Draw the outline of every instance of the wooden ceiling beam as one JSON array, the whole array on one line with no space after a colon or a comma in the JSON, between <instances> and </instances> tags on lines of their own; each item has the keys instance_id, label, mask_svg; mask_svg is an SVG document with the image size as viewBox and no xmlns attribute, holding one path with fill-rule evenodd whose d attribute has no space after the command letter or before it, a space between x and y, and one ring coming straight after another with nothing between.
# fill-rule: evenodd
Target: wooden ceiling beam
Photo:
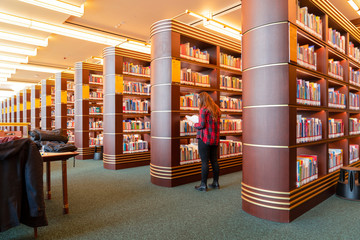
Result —
<instances>
[{"instance_id":1,"label":"wooden ceiling beam","mask_svg":"<svg viewBox=\"0 0 360 240\"><path fill-rule=\"evenodd\" d=\"M358 29L360 26L360 18L355 19L351 20L351 21Z\"/></svg>"}]
</instances>

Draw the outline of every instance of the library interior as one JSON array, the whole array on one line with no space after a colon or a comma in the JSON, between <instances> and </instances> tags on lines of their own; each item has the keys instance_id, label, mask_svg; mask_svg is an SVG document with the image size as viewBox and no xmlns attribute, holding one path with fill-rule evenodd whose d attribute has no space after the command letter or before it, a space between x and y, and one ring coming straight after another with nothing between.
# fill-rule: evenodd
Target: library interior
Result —
<instances>
[{"instance_id":1,"label":"library interior","mask_svg":"<svg viewBox=\"0 0 360 240\"><path fill-rule=\"evenodd\" d=\"M0 239L281 239L360 239L360 229L356 223L360 212L360 165L359 156L360 134L360 0L190 0L176 1L154 0L0 0ZM214 144L207 137L216 139Z\"/></svg>"}]
</instances>

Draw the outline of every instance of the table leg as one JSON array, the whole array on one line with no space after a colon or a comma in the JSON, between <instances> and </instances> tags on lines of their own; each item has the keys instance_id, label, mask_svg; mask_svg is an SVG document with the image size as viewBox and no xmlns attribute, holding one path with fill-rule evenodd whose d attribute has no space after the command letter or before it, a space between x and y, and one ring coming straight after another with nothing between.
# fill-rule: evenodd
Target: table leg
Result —
<instances>
[{"instance_id":1,"label":"table leg","mask_svg":"<svg viewBox=\"0 0 360 240\"><path fill-rule=\"evenodd\" d=\"M68 196L67 185L67 162L66 160L62 160L62 172L63 190L63 214L68 214L69 212Z\"/></svg>"},{"instance_id":2,"label":"table leg","mask_svg":"<svg viewBox=\"0 0 360 240\"><path fill-rule=\"evenodd\" d=\"M50 170L51 172L50 166L50 162L46 162L46 175L47 191L47 199L51 199L51 175Z\"/></svg>"}]
</instances>

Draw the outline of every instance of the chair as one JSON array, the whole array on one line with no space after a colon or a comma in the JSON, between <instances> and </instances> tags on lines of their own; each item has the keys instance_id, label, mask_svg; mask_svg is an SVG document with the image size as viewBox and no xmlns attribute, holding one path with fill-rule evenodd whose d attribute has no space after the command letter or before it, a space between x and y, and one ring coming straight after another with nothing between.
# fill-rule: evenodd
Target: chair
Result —
<instances>
[{"instance_id":1,"label":"chair","mask_svg":"<svg viewBox=\"0 0 360 240\"><path fill-rule=\"evenodd\" d=\"M340 170L340 174L336 189L336 195L342 198L350 200L355 200L359 201L360 199L360 189L359 178L360 168L352 167L341 167ZM348 177L346 180L345 177L346 173L348 173Z\"/></svg>"}]
</instances>

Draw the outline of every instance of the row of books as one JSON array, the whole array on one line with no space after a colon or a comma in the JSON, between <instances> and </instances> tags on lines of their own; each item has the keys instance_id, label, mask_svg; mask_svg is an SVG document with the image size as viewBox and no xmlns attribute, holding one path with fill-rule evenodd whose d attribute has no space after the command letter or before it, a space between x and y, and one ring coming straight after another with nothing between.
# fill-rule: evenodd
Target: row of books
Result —
<instances>
[{"instance_id":1,"label":"row of books","mask_svg":"<svg viewBox=\"0 0 360 240\"><path fill-rule=\"evenodd\" d=\"M231 55L230 55L220 52L220 66L226 67L230 67L235 69L242 70L242 61L241 57L235 57Z\"/></svg>"},{"instance_id":2,"label":"row of books","mask_svg":"<svg viewBox=\"0 0 360 240\"><path fill-rule=\"evenodd\" d=\"M180 145L180 165L188 164L198 162L201 162L198 150L198 146L197 143L192 143L188 144L184 144Z\"/></svg>"},{"instance_id":3,"label":"row of books","mask_svg":"<svg viewBox=\"0 0 360 240\"><path fill-rule=\"evenodd\" d=\"M74 90L75 86L75 83L72 81L67 81L67 90Z\"/></svg>"},{"instance_id":4,"label":"row of books","mask_svg":"<svg viewBox=\"0 0 360 240\"><path fill-rule=\"evenodd\" d=\"M150 66L146 66L138 65L128 62L123 62L123 73L126 74L139 75L143 76L150 77Z\"/></svg>"},{"instance_id":5,"label":"row of books","mask_svg":"<svg viewBox=\"0 0 360 240\"><path fill-rule=\"evenodd\" d=\"M328 73L330 76L340 80L343 80L343 76L344 72L343 68L340 63L340 61L335 61L332 59L328 59Z\"/></svg>"},{"instance_id":6,"label":"row of books","mask_svg":"<svg viewBox=\"0 0 360 240\"><path fill-rule=\"evenodd\" d=\"M74 102L75 100L75 98L74 93L72 93L68 92L67 95L67 101L70 102Z\"/></svg>"},{"instance_id":7,"label":"row of books","mask_svg":"<svg viewBox=\"0 0 360 240\"><path fill-rule=\"evenodd\" d=\"M93 74L89 75L89 83L99 84L103 84L103 77L102 75L98 75Z\"/></svg>"},{"instance_id":8,"label":"row of books","mask_svg":"<svg viewBox=\"0 0 360 240\"><path fill-rule=\"evenodd\" d=\"M180 56L186 58L196 61L199 61L205 63L209 63L210 56L208 52L206 51L202 51L195 46L190 46L190 43L183 43L185 44L180 44Z\"/></svg>"},{"instance_id":9,"label":"row of books","mask_svg":"<svg viewBox=\"0 0 360 240\"><path fill-rule=\"evenodd\" d=\"M124 93L131 94L146 95L150 95L151 91L151 85L146 83L136 82L124 82Z\"/></svg>"},{"instance_id":10,"label":"row of books","mask_svg":"<svg viewBox=\"0 0 360 240\"><path fill-rule=\"evenodd\" d=\"M74 143L75 142L75 138L74 131L70 130L67 130L68 142L69 143Z\"/></svg>"},{"instance_id":11,"label":"row of books","mask_svg":"<svg viewBox=\"0 0 360 240\"><path fill-rule=\"evenodd\" d=\"M150 131L150 122L148 121L130 120L123 120L123 130L124 132L131 131Z\"/></svg>"},{"instance_id":12,"label":"row of books","mask_svg":"<svg viewBox=\"0 0 360 240\"><path fill-rule=\"evenodd\" d=\"M221 120L220 118L220 133L238 133L242 132L242 119L226 119L222 118Z\"/></svg>"},{"instance_id":13,"label":"row of books","mask_svg":"<svg viewBox=\"0 0 360 240\"><path fill-rule=\"evenodd\" d=\"M320 106L321 102L320 98L321 98L320 84L300 79L297 79L297 103L302 104L316 106Z\"/></svg>"},{"instance_id":14,"label":"row of books","mask_svg":"<svg viewBox=\"0 0 360 240\"><path fill-rule=\"evenodd\" d=\"M89 129L92 130L96 130L103 129L103 121L98 120L96 121L95 119L91 118L89 120Z\"/></svg>"},{"instance_id":15,"label":"row of books","mask_svg":"<svg viewBox=\"0 0 360 240\"><path fill-rule=\"evenodd\" d=\"M358 62L360 62L360 50L359 48L354 46L354 42L353 44L350 40L349 43L348 53L351 58Z\"/></svg>"},{"instance_id":16,"label":"row of books","mask_svg":"<svg viewBox=\"0 0 360 240\"><path fill-rule=\"evenodd\" d=\"M181 109L192 110L198 110L199 106L199 94L195 93L191 93L183 96L180 96L180 107Z\"/></svg>"},{"instance_id":17,"label":"row of books","mask_svg":"<svg viewBox=\"0 0 360 240\"><path fill-rule=\"evenodd\" d=\"M360 134L360 119L356 118L349 118L349 135L355 135Z\"/></svg>"},{"instance_id":18,"label":"row of books","mask_svg":"<svg viewBox=\"0 0 360 240\"><path fill-rule=\"evenodd\" d=\"M314 46L304 45L300 46L298 42L297 47L297 63L302 66L313 70L317 70L317 53L315 52L315 48Z\"/></svg>"},{"instance_id":19,"label":"row of books","mask_svg":"<svg viewBox=\"0 0 360 240\"><path fill-rule=\"evenodd\" d=\"M335 138L339 137L344 136L344 124L342 120L343 119L337 119L329 118L328 120L329 134L329 138Z\"/></svg>"},{"instance_id":20,"label":"row of books","mask_svg":"<svg viewBox=\"0 0 360 240\"><path fill-rule=\"evenodd\" d=\"M356 93L349 92L349 109L354 110L359 110L360 108L359 94L354 94Z\"/></svg>"},{"instance_id":21,"label":"row of books","mask_svg":"<svg viewBox=\"0 0 360 240\"><path fill-rule=\"evenodd\" d=\"M103 98L103 92L102 90L98 90L96 91L90 91L89 96L91 98Z\"/></svg>"},{"instance_id":22,"label":"row of books","mask_svg":"<svg viewBox=\"0 0 360 240\"><path fill-rule=\"evenodd\" d=\"M75 127L75 123L74 119L70 120L67 120L67 128L74 128Z\"/></svg>"},{"instance_id":23,"label":"row of books","mask_svg":"<svg viewBox=\"0 0 360 240\"><path fill-rule=\"evenodd\" d=\"M357 86L360 86L360 72L359 70L355 70L351 67L349 67L349 81L352 85L353 84Z\"/></svg>"},{"instance_id":24,"label":"row of books","mask_svg":"<svg viewBox=\"0 0 360 240\"><path fill-rule=\"evenodd\" d=\"M359 145L357 144L350 144L349 147L349 164L351 164L359 160Z\"/></svg>"},{"instance_id":25,"label":"row of books","mask_svg":"<svg viewBox=\"0 0 360 240\"><path fill-rule=\"evenodd\" d=\"M99 107L91 106L93 107L89 107L89 114L99 113L103 113L103 107Z\"/></svg>"},{"instance_id":26,"label":"row of books","mask_svg":"<svg viewBox=\"0 0 360 240\"><path fill-rule=\"evenodd\" d=\"M75 113L75 109L73 108L68 108L67 111L67 115L74 115Z\"/></svg>"},{"instance_id":27,"label":"row of books","mask_svg":"<svg viewBox=\"0 0 360 240\"><path fill-rule=\"evenodd\" d=\"M304 29L314 35L321 39L322 39L322 21L320 17L313 14L310 14L307 7L304 7L300 8L300 5L298 0L297 11L297 24Z\"/></svg>"},{"instance_id":28,"label":"row of books","mask_svg":"<svg viewBox=\"0 0 360 240\"><path fill-rule=\"evenodd\" d=\"M296 142L297 143L302 143L315 141L323 139L322 138L322 121L318 118L310 118L302 117L302 115L297 115Z\"/></svg>"},{"instance_id":29,"label":"row of books","mask_svg":"<svg viewBox=\"0 0 360 240\"><path fill-rule=\"evenodd\" d=\"M148 151L148 142L144 140L141 139L141 135L137 134L133 134L129 135L124 135L123 138L123 153L130 153L143 152Z\"/></svg>"},{"instance_id":30,"label":"row of books","mask_svg":"<svg viewBox=\"0 0 360 240\"><path fill-rule=\"evenodd\" d=\"M329 162L328 169L329 173L333 172L337 170L341 167L343 166L343 150L341 149L335 149L329 148L328 151L329 155L328 164Z\"/></svg>"},{"instance_id":31,"label":"row of books","mask_svg":"<svg viewBox=\"0 0 360 240\"><path fill-rule=\"evenodd\" d=\"M334 29L330 28L328 28L328 43L333 47L339 51L345 54L345 36L342 36L339 32Z\"/></svg>"},{"instance_id":32,"label":"row of books","mask_svg":"<svg viewBox=\"0 0 360 240\"><path fill-rule=\"evenodd\" d=\"M89 140L89 145L92 146L96 146L103 145L103 134L99 134L95 137L90 137Z\"/></svg>"},{"instance_id":33,"label":"row of books","mask_svg":"<svg viewBox=\"0 0 360 240\"><path fill-rule=\"evenodd\" d=\"M221 110L232 111L242 111L243 104L242 102L242 98L231 98L233 97L220 96L220 108Z\"/></svg>"},{"instance_id":34,"label":"row of books","mask_svg":"<svg viewBox=\"0 0 360 240\"><path fill-rule=\"evenodd\" d=\"M123 112L126 113L148 113L149 111L150 102L148 100L130 99L126 99L124 100L123 101Z\"/></svg>"},{"instance_id":35,"label":"row of books","mask_svg":"<svg viewBox=\"0 0 360 240\"><path fill-rule=\"evenodd\" d=\"M242 91L242 79L241 79L237 77L232 76L220 75L220 89L230 90L237 91Z\"/></svg>"},{"instance_id":36,"label":"row of books","mask_svg":"<svg viewBox=\"0 0 360 240\"><path fill-rule=\"evenodd\" d=\"M204 74L185 68L183 68L181 69L180 82L184 84L201 86L206 87L210 87L210 80L209 75Z\"/></svg>"},{"instance_id":37,"label":"row of books","mask_svg":"<svg viewBox=\"0 0 360 240\"><path fill-rule=\"evenodd\" d=\"M328 91L328 106L330 107L339 108L343 109L346 108L346 95L339 92L340 91L335 91L335 89L333 88L329 88Z\"/></svg>"},{"instance_id":38,"label":"row of books","mask_svg":"<svg viewBox=\"0 0 360 240\"><path fill-rule=\"evenodd\" d=\"M227 140L220 139L219 148L220 158L232 157L233 156L242 155L242 143L241 141Z\"/></svg>"},{"instance_id":39,"label":"row of books","mask_svg":"<svg viewBox=\"0 0 360 240\"><path fill-rule=\"evenodd\" d=\"M194 124L190 121L185 119L180 121L180 136L187 136L196 135L197 131L197 130L194 126Z\"/></svg>"},{"instance_id":40,"label":"row of books","mask_svg":"<svg viewBox=\"0 0 360 240\"><path fill-rule=\"evenodd\" d=\"M298 156L297 157L297 166L296 164L297 179L296 183L297 187L300 187L307 183L308 183L318 178L318 170L317 155L300 155Z\"/></svg>"}]
</instances>

